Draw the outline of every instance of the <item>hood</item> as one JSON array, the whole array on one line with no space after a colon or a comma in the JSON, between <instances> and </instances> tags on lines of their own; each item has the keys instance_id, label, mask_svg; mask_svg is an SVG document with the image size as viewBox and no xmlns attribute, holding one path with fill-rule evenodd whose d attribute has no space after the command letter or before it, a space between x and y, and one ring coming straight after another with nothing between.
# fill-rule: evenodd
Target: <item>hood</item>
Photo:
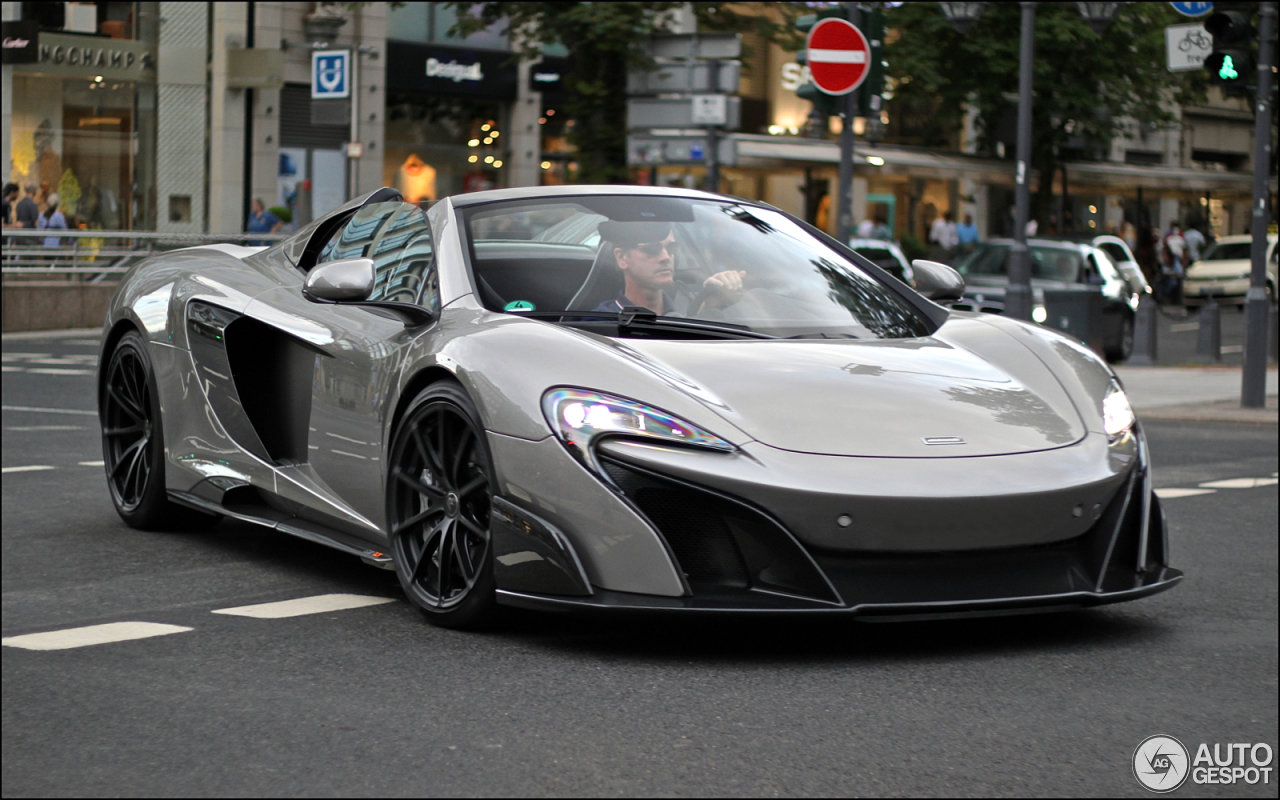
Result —
<instances>
[{"instance_id":1,"label":"hood","mask_svg":"<svg viewBox=\"0 0 1280 800\"><path fill-rule=\"evenodd\" d=\"M1086 428L1064 394L1045 399L1011 375L971 352L932 338L888 341L710 341L626 340L619 348L671 383L683 384L689 394L760 443L785 450L828 455L884 457L964 457L1022 453L1061 447L1082 439ZM1038 360L1028 356L1026 369L1047 370ZM964 443L940 443L957 438Z\"/></svg>"}]
</instances>

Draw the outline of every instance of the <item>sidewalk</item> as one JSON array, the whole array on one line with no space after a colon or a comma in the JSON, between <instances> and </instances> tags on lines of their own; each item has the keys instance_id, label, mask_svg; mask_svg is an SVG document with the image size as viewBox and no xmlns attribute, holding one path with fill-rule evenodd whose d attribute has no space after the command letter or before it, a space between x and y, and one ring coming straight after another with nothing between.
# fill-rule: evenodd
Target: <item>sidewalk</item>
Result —
<instances>
[{"instance_id":1,"label":"sidewalk","mask_svg":"<svg viewBox=\"0 0 1280 800\"><path fill-rule=\"evenodd\" d=\"M1266 407L1262 409L1245 409L1240 406L1242 371L1239 367L1127 367L1122 365L1114 368L1123 383L1132 405L1141 419L1201 421L1227 421L1277 424L1277 368L1272 364L1266 372Z\"/></svg>"}]
</instances>

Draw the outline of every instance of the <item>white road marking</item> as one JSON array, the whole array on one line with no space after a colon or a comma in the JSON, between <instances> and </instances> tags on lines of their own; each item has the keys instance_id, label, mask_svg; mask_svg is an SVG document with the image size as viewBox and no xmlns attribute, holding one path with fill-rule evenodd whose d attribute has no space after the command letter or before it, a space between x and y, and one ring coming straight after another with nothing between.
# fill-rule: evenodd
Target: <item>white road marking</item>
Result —
<instances>
[{"instance_id":1,"label":"white road marking","mask_svg":"<svg viewBox=\"0 0 1280 800\"><path fill-rule=\"evenodd\" d=\"M1154 490L1155 495L1162 499L1168 499L1200 495L1205 494L1214 493L1215 490L1211 489L1168 488Z\"/></svg>"},{"instance_id":2,"label":"white road marking","mask_svg":"<svg viewBox=\"0 0 1280 800\"><path fill-rule=\"evenodd\" d=\"M51 368L32 368L27 370L28 373L55 375L92 375L94 370L80 369Z\"/></svg>"},{"instance_id":3,"label":"white road marking","mask_svg":"<svg viewBox=\"0 0 1280 800\"><path fill-rule=\"evenodd\" d=\"M1213 489L1240 489L1255 488L1276 485L1279 479L1273 477L1269 478L1240 478L1214 481L1199 484L1202 487Z\"/></svg>"},{"instance_id":4,"label":"white road marking","mask_svg":"<svg viewBox=\"0 0 1280 800\"><path fill-rule=\"evenodd\" d=\"M1176 333L1194 331L1199 329L1199 322L1195 323L1175 324L1170 327L1170 331Z\"/></svg>"},{"instance_id":5,"label":"white road marking","mask_svg":"<svg viewBox=\"0 0 1280 800\"><path fill-rule=\"evenodd\" d=\"M84 426L58 425L43 425L39 426L18 426L6 427L5 430L25 432L40 431L80 430L84 430Z\"/></svg>"},{"instance_id":6,"label":"white road marking","mask_svg":"<svg viewBox=\"0 0 1280 800\"><path fill-rule=\"evenodd\" d=\"M334 449L331 449L331 452L336 454L345 456L352 457L363 460L367 460L367 457L362 455L347 452Z\"/></svg>"},{"instance_id":7,"label":"white road marking","mask_svg":"<svg viewBox=\"0 0 1280 800\"><path fill-rule=\"evenodd\" d=\"M0 358L5 361L34 358L48 358L53 355L49 353L8 352L4 352Z\"/></svg>"},{"instance_id":8,"label":"white road marking","mask_svg":"<svg viewBox=\"0 0 1280 800\"><path fill-rule=\"evenodd\" d=\"M84 366L84 358L77 358L73 359L69 358L51 357L49 358L28 359L29 363L47 365L69 365Z\"/></svg>"},{"instance_id":9,"label":"white road marking","mask_svg":"<svg viewBox=\"0 0 1280 800\"><path fill-rule=\"evenodd\" d=\"M84 466L97 467L105 466L105 461L82 461L77 464Z\"/></svg>"},{"instance_id":10,"label":"white road marking","mask_svg":"<svg viewBox=\"0 0 1280 800\"><path fill-rule=\"evenodd\" d=\"M147 638L194 630L188 627L148 622L117 622L69 629L2 638L0 645L41 651L68 649L101 644Z\"/></svg>"},{"instance_id":11,"label":"white road marking","mask_svg":"<svg viewBox=\"0 0 1280 800\"><path fill-rule=\"evenodd\" d=\"M2 405L0 410L7 411L19 411L45 413L53 413L83 415L97 416L98 412L93 410L85 410L65 409L34 407Z\"/></svg>"},{"instance_id":12,"label":"white road marking","mask_svg":"<svg viewBox=\"0 0 1280 800\"><path fill-rule=\"evenodd\" d=\"M215 610L211 613L267 619L276 619L357 608L395 602L395 598L376 597L347 594L329 594L284 601Z\"/></svg>"},{"instance_id":13,"label":"white road marking","mask_svg":"<svg viewBox=\"0 0 1280 800\"><path fill-rule=\"evenodd\" d=\"M1243 353L1243 345L1222 345L1220 348L1220 353L1224 354L1239 353Z\"/></svg>"},{"instance_id":14,"label":"white road marking","mask_svg":"<svg viewBox=\"0 0 1280 800\"><path fill-rule=\"evenodd\" d=\"M53 470L56 467L44 465L31 465L27 466L7 467L0 469L0 473L5 474L23 472Z\"/></svg>"},{"instance_id":15,"label":"white road marking","mask_svg":"<svg viewBox=\"0 0 1280 800\"><path fill-rule=\"evenodd\" d=\"M101 344L99 340L93 339L68 339L63 341L63 344L87 346L92 346L96 347Z\"/></svg>"},{"instance_id":16,"label":"white road marking","mask_svg":"<svg viewBox=\"0 0 1280 800\"><path fill-rule=\"evenodd\" d=\"M335 438L352 443L367 446L368 442L357 440L330 432L326 432L326 435Z\"/></svg>"},{"instance_id":17,"label":"white road marking","mask_svg":"<svg viewBox=\"0 0 1280 800\"><path fill-rule=\"evenodd\" d=\"M5 366L0 367L0 371L7 373L18 372L23 372L27 371L24 368L15 366L3 365Z\"/></svg>"}]
</instances>

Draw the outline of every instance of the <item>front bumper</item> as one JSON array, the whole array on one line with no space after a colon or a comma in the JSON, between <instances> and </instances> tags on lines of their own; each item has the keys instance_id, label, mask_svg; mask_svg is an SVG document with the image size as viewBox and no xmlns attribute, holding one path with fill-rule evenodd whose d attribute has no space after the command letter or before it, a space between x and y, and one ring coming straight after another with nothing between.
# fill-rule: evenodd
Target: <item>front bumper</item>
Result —
<instances>
[{"instance_id":1,"label":"front bumper","mask_svg":"<svg viewBox=\"0 0 1280 800\"><path fill-rule=\"evenodd\" d=\"M780 513L760 490L732 492L618 458L627 447L610 448L603 463L618 493L663 541L686 589L679 597L606 589L592 583L581 566L557 554L574 550L570 539L534 517L514 520L525 533L511 535L508 550L540 554L541 565L528 555L509 560L522 563L499 571L497 600L504 605L555 611L821 614L842 613L865 620L1009 614L1094 606L1141 598L1168 589L1180 581L1183 573L1168 566L1166 525L1160 503L1152 491L1145 444L1139 429L1133 438L1133 460L1111 480L1090 484L1090 492L1104 492L1081 526L1064 534L1050 520L1059 504L1051 493L1032 491L1026 500L1001 508L992 494L986 535L968 529L948 542L940 533L973 525L958 506L932 523L935 530L914 542L898 537L899 547L847 545L817 533L794 514ZM525 558L530 578L561 560L560 574L581 574L584 579L563 591L539 589L533 580L522 582ZM904 517L939 487L934 486L897 505ZM806 506L822 506L821 493L802 498ZM1063 462L1076 447L1054 451ZM998 518L1016 507L1016 520ZM1010 541L1008 531L1021 530L1022 537ZM845 538L856 536L856 526L849 524ZM984 459L956 459L974 466Z\"/></svg>"},{"instance_id":2,"label":"front bumper","mask_svg":"<svg viewBox=\"0 0 1280 800\"><path fill-rule=\"evenodd\" d=\"M1243 299L1249 290L1251 280L1247 277L1231 279L1199 279L1189 278L1183 282L1183 299L1185 304L1192 305L1198 305L1206 302L1211 295L1218 302L1231 298Z\"/></svg>"}]
</instances>

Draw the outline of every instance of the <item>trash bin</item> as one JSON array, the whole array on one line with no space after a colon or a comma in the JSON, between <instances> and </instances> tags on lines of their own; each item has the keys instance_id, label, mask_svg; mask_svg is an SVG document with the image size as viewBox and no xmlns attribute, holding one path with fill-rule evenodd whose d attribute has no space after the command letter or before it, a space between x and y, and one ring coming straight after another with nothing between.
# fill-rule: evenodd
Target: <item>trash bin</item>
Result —
<instances>
[{"instance_id":1,"label":"trash bin","mask_svg":"<svg viewBox=\"0 0 1280 800\"><path fill-rule=\"evenodd\" d=\"M1045 325L1057 329L1082 342L1101 355L1104 349L1103 315L1102 311L1103 299L1101 287L1093 285L1082 285L1058 289L1044 289L1043 294L1046 316Z\"/></svg>"}]
</instances>

